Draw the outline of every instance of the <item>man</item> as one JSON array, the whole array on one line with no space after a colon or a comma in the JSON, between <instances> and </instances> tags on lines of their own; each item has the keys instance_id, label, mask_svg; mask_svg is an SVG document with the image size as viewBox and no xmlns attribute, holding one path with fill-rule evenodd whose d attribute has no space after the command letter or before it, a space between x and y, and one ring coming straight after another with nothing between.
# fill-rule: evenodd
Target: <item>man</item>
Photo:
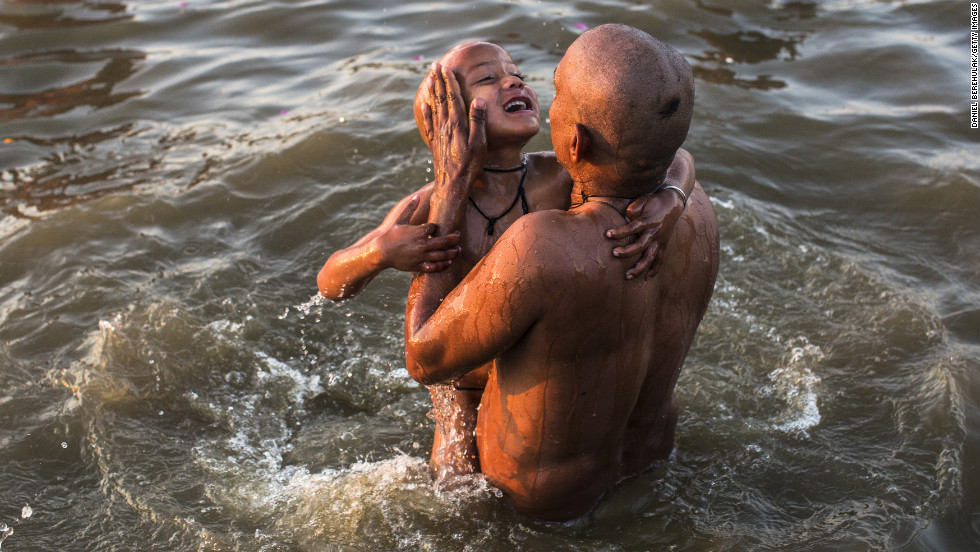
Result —
<instances>
[{"instance_id":1,"label":"man","mask_svg":"<svg viewBox=\"0 0 980 552\"><path fill-rule=\"evenodd\" d=\"M713 210L703 190L697 185L671 238L671 250L658 274L650 280L623 278L624 261L612 255L603 232L624 222L626 207L633 198L656 191L688 131L693 107L693 75L680 53L635 28L606 24L586 32L571 45L555 72L556 95L550 113L554 154L573 179L572 210L538 211L517 219L459 285L451 271L417 276L412 285L406 346L412 377L425 384L453 381L491 360L495 363L481 403L476 430L481 470L518 511L544 519L567 520L588 512L611 485L669 457L678 413L673 388L696 330L709 302L718 268L718 230ZM469 134L461 120L462 104L450 87L444 103L430 117L441 130L433 147L437 173L428 220L437 225L439 234L455 231L463 220L468 188L481 161L484 101L473 100Z\"/></svg>"}]
</instances>

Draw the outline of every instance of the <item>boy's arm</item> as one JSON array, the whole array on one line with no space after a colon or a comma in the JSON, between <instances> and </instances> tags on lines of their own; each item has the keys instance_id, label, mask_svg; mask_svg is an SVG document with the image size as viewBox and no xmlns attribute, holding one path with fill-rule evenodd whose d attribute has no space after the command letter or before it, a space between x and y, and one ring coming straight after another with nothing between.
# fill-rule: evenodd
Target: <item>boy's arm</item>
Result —
<instances>
[{"instance_id":1,"label":"boy's arm","mask_svg":"<svg viewBox=\"0 0 980 552\"><path fill-rule=\"evenodd\" d=\"M663 185L655 192L636 199L629 206L626 214L630 222L623 226L607 231L607 238L618 239L639 234L637 241L629 245L615 248L612 253L618 257L629 257L642 253L641 257L634 266L627 271L625 278L629 279L645 273L647 278L653 277L663 264L665 250L677 221L683 213L687 200L693 192L695 185L695 169L693 157L685 149L679 149L668 171Z\"/></svg>"},{"instance_id":2,"label":"boy's arm","mask_svg":"<svg viewBox=\"0 0 980 552\"><path fill-rule=\"evenodd\" d=\"M459 233L430 238L435 226L429 223L414 225L410 223L414 214L426 215L428 208L427 202L420 210L421 196L417 193L400 201L388 214L382 224L346 248L333 253L317 275L317 284L321 295L335 301L355 297L382 269L391 268L411 272L434 272L444 270L459 253Z\"/></svg>"}]
</instances>

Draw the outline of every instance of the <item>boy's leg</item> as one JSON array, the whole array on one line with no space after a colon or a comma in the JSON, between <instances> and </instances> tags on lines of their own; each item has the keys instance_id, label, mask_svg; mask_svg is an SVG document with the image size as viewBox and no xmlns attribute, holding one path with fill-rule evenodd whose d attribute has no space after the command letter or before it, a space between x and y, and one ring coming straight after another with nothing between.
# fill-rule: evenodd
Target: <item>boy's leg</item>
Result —
<instances>
[{"instance_id":1,"label":"boy's leg","mask_svg":"<svg viewBox=\"0 0 980 552\"><path fill-rule=\"evenodd\" d=\"M450 484L452 477L481 472L475 436L478 409L483 393L483 388L474 388L458 389L451 385L435 385L429 387L433 405L433 417L436 423L432 452L429 465L430 476L440 485Z\"/></svg>"}]
</instances>

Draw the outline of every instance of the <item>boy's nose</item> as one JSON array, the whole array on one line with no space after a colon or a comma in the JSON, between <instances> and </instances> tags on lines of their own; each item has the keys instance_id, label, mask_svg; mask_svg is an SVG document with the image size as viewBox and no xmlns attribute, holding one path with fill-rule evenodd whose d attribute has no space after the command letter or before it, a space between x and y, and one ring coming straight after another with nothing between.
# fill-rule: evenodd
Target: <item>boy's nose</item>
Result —
<instances>
[{"instance_id":1,"label":"boy's nose","mask_svg":"<svg viewBox=\"0 0 980 552\"><path fill-rule=\"evenodd\" d=\"M525 84L523 80L516 76L508 75L504 80L504 89L517 88L524 88Z\"/></svg>"}]
</instances>

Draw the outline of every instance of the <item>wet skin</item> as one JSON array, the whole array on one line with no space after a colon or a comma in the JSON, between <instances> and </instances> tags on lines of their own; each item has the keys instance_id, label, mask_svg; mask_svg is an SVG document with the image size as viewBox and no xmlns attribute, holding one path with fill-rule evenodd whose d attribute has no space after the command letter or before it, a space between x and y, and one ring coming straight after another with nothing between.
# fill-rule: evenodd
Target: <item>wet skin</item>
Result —
<instances>
[{"instance_id":1,"label":"wet skin","mask_svg":"<svg viewBox=\"0 0 980 552\"><path fill-rule=\"evenodd\" d=\"M508 168L519 166L524 159L522 148L538 131L540 114L535 93L524 81L507 53L496 45L477 43L455 49L440 61L458 77L460 98L467 104L478 97L486 104L486 152L481 164L488 167ZM477 412L492 364L488 363L445 386L430 386L436 423L429 473L438 481L447 484L457 475L480 472L479 457L474 436ZM448 269L461 278L487 253L502 233L524 214L520 201L514 205L521 179L521 170L510 173L481 173L472 185L463 223L459 227L461 238L461 254ZM571 179L550 153L527 154L527 174L524 178L524 187L529 210L567 209ZM496 218L493 235L487 232L488 221L476 208ZM429 215L428 209L419 209L414 224L424 223ZM424 206L429 206L432 190L430 185L420 195ZM430 78L428 88L436 95L434 81ZM410 293L407 308L411 310L414 299ZM407 356L407 364L415 362Z\"/></svg>"},{"instance_id":2,"label":"wet skin","mask_svg":"<svg viewBox=\"0 0 980 552\"><path fill-rule=\"evenodd\" d=\"M487 253L502 233L524 214L519 202L508 211L516 196L521 173L481 173L473 183L470 195L483 212L496 216L504 213L494 224L495 234L487 234L487 221L470 202L466 204L465 219L456 233L434 236L434 225L427 223L433 187L431 183L397 203L380 226L349 247L332 255L317 277L322 295L336 300L352 297L361 291L376 274L388 266L423 274L448 269L461 279ZM483 167L515 167L523 161L522 147L539 131L540 112L534 91L524 82L505 49L486 43L468 43L449 52L441 61L450 70L461 101L484 100L486 108L486 145ZM477 410L492 365L488 364L461 378L452 386L463 390L431 388L436 424L430 470L436 480L480 470L474 434ZM616 251L636 262L628 276L645 273L665 243L683 206L673 194L657 194L633 205L631 224L616 230L617 236L644 231L639 241ZM529 211L568 208L572 180L551 152L527 154L527 173L524 183ZM694 187L693 160L685 151L673 165L670 180L688 191ZM424 82L419 95L422 104L436 94L434 72ZM429 141L423 121L419 122L424 137ZM407 307L411 309L413 299L410 294Z\"/></svg>"},{"instance_id":3,"label":"wet skin","mask_svg":"<svg viewBox=\"0 0 980 552\"><path fill-rule=\"evenodd\" d=\"M420 275L413 280L407 323L407 355L419 362L408 366L413 378L428 385L454 381L492 361L493 365L475 426L481 468L487 479L502 490L516 510L544 519L565 520L585 514L611 485L667 457L672 449L677 413L674 385L709 300L718 270L718 229L713 209L703 190L697 185L671 237L671 252L653 280L622 278L627 262L611 254L605 229L624 223L628 200L612 196L638 183L618 181L617 172L578 162L589 153L587 140L553 127L555 148L571 145L572 153L561 160L577 168L572 175L588 174L592 179L581 185L577 176L572 201L584 190L612 192L570 209L535 212L517 220L461 282L451 271ZM463 225L468 187L457 164L472 161L462 124L444 126L433 149L436 166L449 167L436 181L430 220L448 232ZM462 106L454 105L451 92L432 120L459 119ZM482 113L471 119L471 132L478 132ZM552 108L552 121L571 117Z\"/></svg>"},{"instance_id":4,"label":"wet skin","mask_svg":"<svg viewBox=\"0 0 980 552\"><path fill-rule=\"evenodd\" d=\"M552 211L531 214L517 221L482 262L456 288L426 325L409 340L409 348L425 368L418 375L423 382L434 383L454 379L493 358L494 367L479 409L477 439L482 471L490 482L504 491L517 510L546 519L568 519L583 514L607 488L620 479L640 472L657 460L666 459L671 450L677 409L672 390L698 324L706 308L717 269L717 226L708 199L698 186L675 232L673 252L657 277L649 281L622 279L623 261L612 257L602 231L623 219L617 210L607 204L591 202L568 212Z\"/></svg>"}]
</instances>

